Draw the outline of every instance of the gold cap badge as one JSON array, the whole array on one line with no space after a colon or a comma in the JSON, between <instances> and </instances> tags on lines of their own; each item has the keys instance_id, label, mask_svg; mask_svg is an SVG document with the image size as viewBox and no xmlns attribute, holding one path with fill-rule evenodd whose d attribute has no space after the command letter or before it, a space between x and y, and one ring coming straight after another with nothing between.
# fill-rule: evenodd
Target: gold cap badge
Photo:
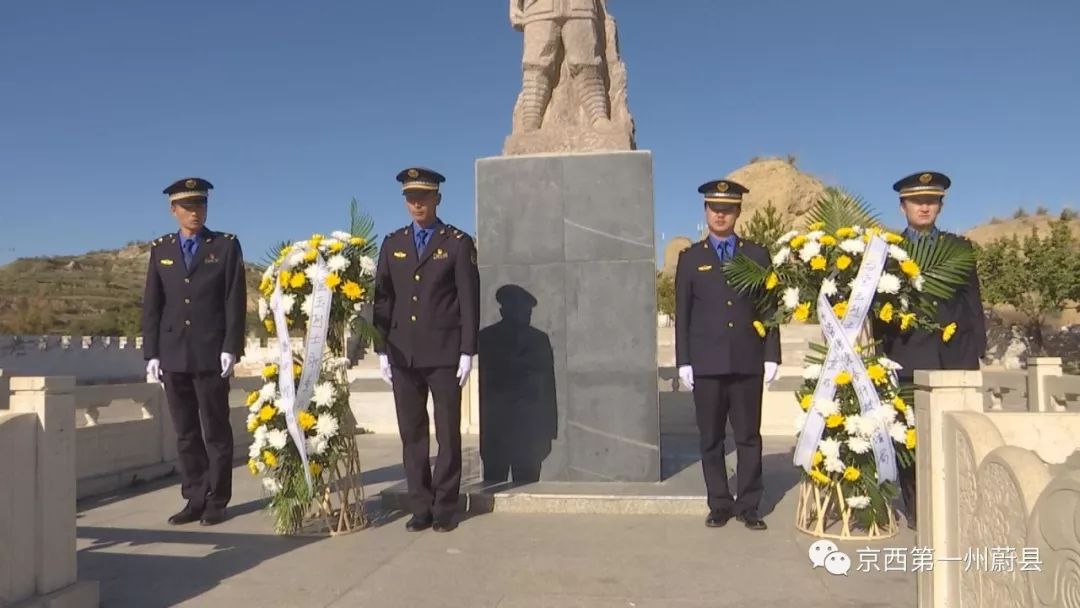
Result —
<instances>
[{"instance_id":1,"label":"gold cap badge","mask_svg":"<svg viewBox=\"0 0 1080 608\"><path fill-rule=\"evenodd\" d=\"M928 173L923 173L925 174L920 175L919 179L920 183L924 184L928 184L933 180L932 175Z\"/></svg>"},{"instance_id":2,"label":"gold cap badge","mask_svg":"<svg viewBox=\"0 0 1080 608\"><path fill-rule=\"evenodd\" d=\"M726 192L729 188L728 184L725 182L720 182L717 186L717 190L720 192Z\"/></svg>"},{"instance_id":3,"label":"gold cap badge","mask_svg":"<svg viewBox=\"0 0 1080 608\"><path fill-rule=\"evenodd\" d=\"M415 169L410 169L408 172L408 176L411 178L416 178L419 176L419 172Z\"/></svg>"},{"instance_id":4,"label":"gold cap badge","mask_svg":"<svg viewBox=\"0 0 1080 608\"><path fill-rule=\"evenodd\" d=\"M185 182L185 187L192 189L196 188L197 184L196 180L190 179Z\"/></svg>"}]
</instances>

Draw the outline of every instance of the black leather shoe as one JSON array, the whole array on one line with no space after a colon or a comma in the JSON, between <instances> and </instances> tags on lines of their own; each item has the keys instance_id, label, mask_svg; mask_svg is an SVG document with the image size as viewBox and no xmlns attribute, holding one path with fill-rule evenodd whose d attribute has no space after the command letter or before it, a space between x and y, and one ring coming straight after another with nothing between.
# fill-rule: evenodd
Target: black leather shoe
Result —
<instances>
[{"instance_id":1,"label":"black leather shoe","mask_svg":"<svg viewBox=\"0 0 1080 608\"><path fill-rule=\"evenodd\" d=\"M432 526L432 520L429 518L414 516L407 521L406 525L406 529L411 532L416 532L424 530Z\"/></svg>"},{"instance_id":2,"label":"black leather shoe","mask_svg":"<svg viewBox=\"0 0 1080 608\"><path fill-rule=\"evenodd\" d=\"M218 508L208 507L203 513L200 521L200 525L207 526L217 525L225 520L226 516L226 511L224 507Z\"/></svg>"},{"instance_id":3,"label":"black leather shoe","mask_svg":"<svg viewBox=\"0 0 1080 608\"><path fill-rule=\"evenodd\" d=\"M202 510L192 507L190 504L186 506L179 512L173 515L168 518L168 523L172 525L181 525L193 522L199 520L202 515Z\"/></svg>"},{"instance_id":4,"label":"black leather shoe","mask_svg":"<svg viewBox=\"0 0 1080 608\"><path fill-rule=\"evenodd\" d=\"M436 519L433 526L433 530L436 532L449 532L455 529L458 526L452 517L450 518L442 518Z\"/></svg>"},{"instance_id":5,"label":"black leather shoe","mask_svg":"<svg viewBox=\"0 0 1080 608\"><path fill-rule=\"evenodd\" d=\"M760 518L756 512L752 511L739 514L736 518L737 520L743 522L748 529L755 530L763 530L767 529L766 523Z\"/></svg>"},{"instance_id":6,"label":"black leather shoe","mask_svg":"<svg viewBox=\"0 0 1080 608\"><path fill-rule=\"evenodd\" d=\"M705 526L712 528L716 528L725 526L731 518L732 514L730 511L722 510L712 511L706 519Z\"/></svg>"}]
</instances>

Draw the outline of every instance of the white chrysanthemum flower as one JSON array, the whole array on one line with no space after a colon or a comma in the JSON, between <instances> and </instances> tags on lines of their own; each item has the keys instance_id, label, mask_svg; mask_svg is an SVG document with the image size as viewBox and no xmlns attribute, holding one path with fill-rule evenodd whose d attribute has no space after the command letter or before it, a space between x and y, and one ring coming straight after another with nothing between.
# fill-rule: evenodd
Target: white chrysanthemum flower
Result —
<instances>
[{"instance_id":1,"label":"white chrysanthemum flower","mask_svg":"<svg viewBox=\"0 0 1080 608\"><path fill-rule=\"evenodd\" d=\"M892 360L885 356L880 356L877 361L882 367L889 371L896 371L904 369L900 364Z\"/></svg>"},{"instance_id":2,"label":"white chrysanthemum flower","mask_svg":"<svg viewBox=\"0 0 1080 608\"><path fill-rule=\"evenodd\" d=\"M819 412L822 416L826 418L832 415L840 413L840 404L832 400L827 401L819 401L814 403L814 409Z\"/></svg>"},{"instance_id":3,"label":"white chrysanthemum flower","mask_svg":"<svg viewBox=\"0 0 1080 608\"><path fill-rule=\"evenodd\" d=\"M827 438L819 441L818 450L822 452L822 453L825 458L831 458L835 459L839 458L840 448L840 444L835 438Z\"/></svg>"},{"instance_id":4,"label":"white chrysanthemum flower","mask_svg":"<svg viewBox=\"0 0 1080 608\"><path fill-rule=\"evenodd\" d=\"M294 268L298 266L303 263L305 254L304 251L297 251L295 250L287 256L286 265L290 268Z\"/></svg>"},{"instance_id":5,"label":"white chrysanthemum flower","mask_svg":"<svg viewBox=\"0 0 1080 608\"><path fill-rule=\"evenodd\" d=\"M320 241L319 245L319 249L323 251L328 251L334 246L339 244L340 240L336 238L331 237Z\"/></svg>"},{"instance_id":6,"label":"white chrysanthemum flower","mask_svg":"<svg viewBox=\"0 0 1080 608\"><path fill-rule=\"evenodd\" d=\"M910 309L910 302L907 297L901 296L899 300L901 306L901 310L905 310L905 311Z\"/></svg>"},{"instance_id":7,"label":"white chrysanthemum flower","mask_svg":"<svg viewBox=\"0 0 1080 608\"><path fill-rule=\"evenodd\" d=\"M329 273L324 266L321 270L316 264L311 264L304 269L304 273L312 283L318 283L323 281Z\"/></svg>"},{"instance_id":8,"label":"white chrysanthemum flower","mask_svg":"<svg viewBox=\"0 0 1080 608\"><path fill-rule=\"evenodd\" d=\"M335 390L333 385L327 382L323 382L316 385L314 389L312 401L318 406L323 407L327 407L332 404L335 397Z\"/></svg>"},{"instance_id":9,"label":"white chrysanthemum flower","mask_svg":"<svg viewBox=\"0 0 1080 608\"><path fill-rule=\"evenodd\" d=\"M258 300L258 317L260 321L264 321L269 313L269 305L266 299L261 296Z\"/></svg>"},{"instance_id":10,"label":"white chrysanthemum flower","mask_svg":"<svg viewBox=\"0 0 1080 608\"><path fill-rule=\"evenodd\" d=\"M261 450L267 439L268 430L265 426L261 426L256 429L253 435L254 444L259 444L259 448Z\"/></svg>"},{"instance_id":11,"label":"white chrysanthemum flower","mask_svg":"<svg viewBox=\"0 0 1080 608\"><path fill-rule=\"evenodd\" d=\"M330 438L337 435L339 428L339 422L332 416L327 414L323 414L318 416L316 424L316 430L318 435L323 437Z\"/></svg>"},{"instance_id":12,"label":"white chrysanthemum flower","mask_svg":"<svg viewBox=\"0 0 1080 608\"><path fill-rule=\"evenodd\" d=\"M350 264L349 260L343 255L338 254L329 258L327 262L327 268L334 273L341 272L347 269Z\"/></svg>"},{"instance_id":13,"label":"white chrysanthemum flower","mask_svg":"<svg viewBox=\"0 0 1080 608\"><path fill-rule=\"evenodd\" d=\"M252 459L255 460L255 467L258 474L263 474L267 471L267 467L265 463L260 459Z\"/></svg>"},{"instance_id":14,"label":"white chrysanthemum flower","mask_svg":"<svg viewBox=\"0 0 1080 608\"><path fill-rule=\"evenodd\" d=\"M249 447L249 459L258 460L260 457L263 446L257 442L253 442Z\"/></svg>"},{"instance_id":15,"label":"white chrysanthemum flower","mask_svg":"<svg viewBox=\"0 0 1080 608\"><path fill-rule=\"evenodd\" d=\"M869 506L871 501L867 496L851 496L844 499L846 504L853 509L863 509Z\"/></svg>"},{"instance_id":16,"label":"white chrysanthemum flower","mask_svg":"<svg viewBox=\"0 0 1080 608\"><path fill-rule=\"evenodd\" d=\"M287 314L291 312L295 303L295 296L291 294L282 295L279 302L282 310Z\"/></svg>"},{"instance_id":17,"label":"white chrysanthemum flower","mask_svg":"<svg viewBox=\"0 0 1080 608\"><path fill-rule=\"evenodd\" d=\"M253 413L258 410L253 410L249 407L249 414L246 420L246 426L251 427L258 419L257 413Z\"/></svg>"},{"instance_id":18,"label":"white chrysanthemum flower","mask_svg":"<svg viewBox=\"0 0 1080 608\"><path fill-rule=\"evenodd\" d=\"M811 232L807 233L806 238L812 241L819 241L826 234L820 230L816 230Z\"/></svg>"},{"instance_id":19,"label":"white chrysanthemum flower","mask_svg":"<svg viewBox=\"0 0 1080 608\"><path fill-rule=\"evenodd\" d=\"M924 282L925 278L921 274L912 279L912 284L915 289L920 292L923 290Z\"/></svg>"},{"instance_id":20,"label":"white chrysanthemum flower","mask_svg":"<svg viewBox=\"0 0 1080 608\"><path fill-rule=\"evenodd\" d=\"M903 423L895 422L889 427L889 435L895 442L902 443L906 442L906 436L907 428Z\"/></svg>"},{"instance_id":21,"label":"white chrysanthemum flower","mask_svg":"<svg viewBox=\"0 0 1080 608\"><path fill-rule=\"evenodd\" d=\"M799 412L794 419L794 425L793 429L795 434L798 435L803 429L805 425L807 417L807 412Z\"/></svg>"},{"instance_id":22,"label":"white chrysanthemum flower","mask_svg":"<svg viewBox=\"0 0 1080 608\"><path fill-rule=\"evenodd\" d=\"M871 444L866 438L858 436L854 436L847 439L848 449L857 454L864 454L871 450Z\"/></svg>"},{"instance_id":23,"label":"white chrysanthemum flower","mask_svg":"<svg viewBox=\"0 0 1080 608\"><path fill-rule=\"evenodd\" d=\"M329 438L321 436L317 436L315 437L309 437L305 439L306 450L308 454L317 456L323 454L329 446Z\"/></svg>"},{"instance_id":24,"label":"white chrysanthemum flower","mask_svg":"<svg viewBox=\"0 0 1080 608\"><path fill-rule=\"evenodd\" d=\"M809 364L804 368L802 376L804 380L816 380L820 377L822 370L822 364Z\"/></svg>"},{"instance_id":25,"label":"white chrysanthemum flower","mask_svg":"<svg viewBox=\"0 0 1080 608\"><path fill-rule=\"evenodd\" d=\"M271 279L275 271L275 265L271 264L264 271L261 278L265 281Z\"/></svg>"},{"instance_id":26,"label":"white chrysanthemum flower","mask_svg":"<svg viewBox=\"0 0 1080 608\"><path fill-rule=\"evenodd\" d=\"M784 290L782 299L785 309L792 310L798 306L799 302L799 289L796 287L789 287Z\"/></svg>"},{"instance_id":27,"label":"white chrysanthemum flower","mask_svg":"<svg viewBox=\"0 0 1080 608\"><path fill-rule=\"evenodd\" d=\"M262 481L264 489L271 494L276 494L281 490L281 486L279 482L275 479L271 477L264 477Z\"/></svg>"},{"instance_id":28,"label":"white chrysanthemum flower","mask_svg":"<svg viewBox=\"0 0 1080 608\"><path fill-rule=\"evenodd\" d=\"M828 297L834 296L837 292L837 286L835 281L831 278L824 278L821 283L820 292Z\"/></svg>"},{"instance_id":29,"label":"white chrysanthemum flower","mask_svg":"<svg viewBox=\"0 0 1080 608\"><path fill-rule=\"evenodd\" d=\"M863 428L864 421L861 415L857 414L846 416L844 423L845 430L849 436L860 436L864 435L863 431L864 427Z\"/></svg>"},{"instance_id":30,"label":"white chrysanthemum flower","mask_svg":"<svg viewBox=\"0 0 1080 608\"><path fill-rule=\"evenodd\" d=\"M814 257L820 254L821 250L821 244L815 241L807 241L799 251L799 257L804 262L809 262Z\"/></svg>"},{"instance_id":31,"label":"white chrysanthemum flower","mask_svg":"<svg viewBox=\"0 0 1080 608\"><path fill-rule=\"evenodd\" d=\"M896 421L897 411L891 404L883 404L874 410L874 414L878 419L883 427L890 427Z\"/></svg>"},{"instance_id":32,"label":"white chrysanthemum flower","mask_svg":"<svg viewBox=\"0 0 1080 608\"><path fill-rule=\"evenodd\" d=\"M901 262L909 259L909 257L905 250L896 245L889 245L888 249L889 255L893 259Z\"/></svg>"},{"instance_id":33,"label":"white chrysanthemum flower","mask_svg":"<svg viewBox=\"0 0 1080 608\"><path fill-rule=\"evenodd\" d=\"M900 278L889 273L883 273L880 277L877 288L877 293L895 294L899 292L901 285Z\"/></svg>"},{"instance_id":34,"label":"white chrysanthemum flower","mask_svg":"<svg viewBox=\"0 0 1080 608\"><path fill-rule=\"evenodd\" d=\"M266 438L269 445L274 448L279 450L284 449L288 441L288 435L286 431L278 429L279 430L272 430L267 432L267 436Z\"/></svg>"},{"instance_id":35,"label":"white chrysanthemum flower","mask_svg":"<svg viewBox=\"0 0 1080 608\"><path fill-rule=\"evenodd\" d=\"M332 231L331 236L335 239L346 243L350 241L353 235L343 231Z\"/></svg>"},{"instance_id":36,"label":"white chrysanthemum flower","mask_svg":"<svg viewBox=\"0 0 1080 608\"><path fill-rule=\"evenodd\" d=\"M777 239L776 244L778 245L782 245L787 243L793 238L800 233L796 230L791 230L783 235Z\"/></svg>"},{"instance_id":37,"label":"white chrysanthemum flower","mask_svg":"<svg viewBox=\"0 0 1080 608\"><path fill-rule=\"evenodd\" d=\"M830 473L845 473L846 467L840 459L836 457L830 457L826 456L824 464L824 469Z\"/></svg>"},{"instance_id":38,"label":"white chrysanthemum flower","mask_svg":"<svg viewBox=\"0 0 1080 608\"><path fill-rule=\"evenodd\" d=\"M846 239L839 244L839 247L844 251L850 254L860 254L864 252L866 245L862 240L854 239Z\"/></svg>"},{"instance_id":39,"label":"white chrysanthemum flower","mask_svg":"<svg viewBox=\"0 0 1080 608\"><path fill-rule=\"evenodd\" d=\"M905 421L908 427L914 427L915 423L915 419L914 408L909 405L903 412Z\"/></svg>"},{"instance_id":40,"label":"white chrysanthemum flower","mask_svg":"<svg viewBox=\"0 0 1080 608\"><path fill-rule=\"evenodd\" d=\"M275 399L277 387L273 382L266 382L260 390L259 400L262 402L269 402Z\"/></svg>"},{"instance_id":41,"label":"white chrysanthemum flower","mask_svg":"<svg viewBox=\"0 0 1080 608\"><path fill-rule=\"evenodd\" d=\"M300 309L303 314L309 317L311 316L313 307L313 299L312 294L307 294L304 298L301 304L301 308Z\"/></svg>"},{"instance_id":42,"label":"white chrysanthemum flower","mask_svg":"<svg viewBox=\"0 0 1080 608\"><path fill-rule=\"evenodd\" d=\"M856 234L862 234L864 230L864 228L858 225L852 225L851 228Z\"/></svg>"},{"instance_id":43,"label":"white chrysanthemum flower","mask_svg":"<svg viewBox=\"0 0 1080 608\"><path fill-rule=\"evenodd\" d=\"M373 276L377 268L377 265L375 260L369 256L364 256L360 258L360 263L362 274L366 276Z\"/></svg>"}]
</instances>

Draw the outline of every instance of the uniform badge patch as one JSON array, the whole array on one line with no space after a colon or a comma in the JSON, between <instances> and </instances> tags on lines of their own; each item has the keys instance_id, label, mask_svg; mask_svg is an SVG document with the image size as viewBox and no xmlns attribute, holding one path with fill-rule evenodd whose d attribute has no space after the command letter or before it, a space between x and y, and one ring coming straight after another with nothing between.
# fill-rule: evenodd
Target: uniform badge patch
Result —
<instances>
[{"instance_id":1,"label":"uniform badge patch","mask_svg":"<svg viewBox=\"0 0 1080 608\"><path fill-rule=\"evenodd\" d=\"M403 251L395 251L393 254L395 258L403 258L407 257L407 254Z\"/></svg>"},{"instance_id":2,"label":"uniform badge patch","mask_svg":"<svg viewBox=\"0 0 1080 608\"><path fill-rule=\"evenodd\" d=\"M432 255L434 260L446 259L449 257L447 252L440 248Z\"/></svg>"},{"instance_id":3,"label":"uniform badge patch","mask_svg":"<svg viewBox=\"0 0 1080 608\"><path fill-rule=\"evenodd\" d=\"M175 262L171 259L162 259L158 261L161 265L165 265L168 266L173 264Z\"/></svg>"},{"instance_id":4,"label":"uniform badge patch","mask_svg":"<svg viewBox=\"0 0 1080 608\"><path fill-rule=\"evenodd\" d=\"M703 265L698 267L698 271L704 272L712 269L712 265Z\"/></svg>"},{"instance_id":5,"label":"uniform badge patch","mask_svg":"<svg viewBox=\"0 0 1080 608\"><path fill-rule=\"evenodd\" d=\"M204 261L209 264L217 263L220 261L216 256L215 254L211 253L209 253Z\"/></svg>"}]
</instances>

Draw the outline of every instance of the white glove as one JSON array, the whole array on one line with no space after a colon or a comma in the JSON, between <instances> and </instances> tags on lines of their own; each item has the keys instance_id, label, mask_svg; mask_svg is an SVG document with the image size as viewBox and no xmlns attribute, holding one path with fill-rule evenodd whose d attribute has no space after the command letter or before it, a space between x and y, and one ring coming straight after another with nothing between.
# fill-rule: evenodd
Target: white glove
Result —
<instances>
[{"instance_id":1,"label":"white glove","mask_svg":"<svg viewBox=\"0 0 1080 608\"><path fill-rule=\"evenodd\" d=\"M678 370L679 376L686 388L692 391L694 384L694 375L691 365L680 366Z\"/></svg>"},{"instance_id":2,"label":"white glove","mask_svg":"<svg viewBox=\"0 0 1080 608\"><path fill-rule=\"evenodd\" d=\"M391 367L388 359L388 355L384 354L379 354L379 366L381 375L386 383L392 386L392 376Z\"/></svg>"},{"instance_id":3,"label":"white glove","mask_svg":"<svg viewBox=\"0 0 1080 608\"><path fill-rule=\"evenodd\" d=\"M226 378L232 373L235 362L235 356L229 353L222 352L220 356L221 370L222 368L221 377Z\"/></svg>"},{"instance_id":4,"label":"white glove","mask_svg":"<svg viewBox=\"0 0 1080 608\"><path fill-rule=\"evenodd\" d=\"M160 382L162 378L162 373L160 367L160 359L154 358L149 360L146 367L146 371L148 378Z\"/></svg>"},{"instance_id":5,"label":"white glove","mask_svg":"<svg viewBox=\"0 0 1080 608\"><path fill-rule=\"evenodd\" d=\"M772 382L776 377L778 370L778 364L774 362L766 361L764 364L764 382L767 384Z\"/></svg>"},{"instance_id":6,"label":"white glove","mask_svg":"<svg viewBox=\"0 0 1080 608\"><path fill-rule=\"evenodd\" d=\"M459 387L464 385L466 383L472 367L472 356L470 355L462 354L459 360L459 365L456 377L459 379Z\"/></svg>"}]
</instances>

